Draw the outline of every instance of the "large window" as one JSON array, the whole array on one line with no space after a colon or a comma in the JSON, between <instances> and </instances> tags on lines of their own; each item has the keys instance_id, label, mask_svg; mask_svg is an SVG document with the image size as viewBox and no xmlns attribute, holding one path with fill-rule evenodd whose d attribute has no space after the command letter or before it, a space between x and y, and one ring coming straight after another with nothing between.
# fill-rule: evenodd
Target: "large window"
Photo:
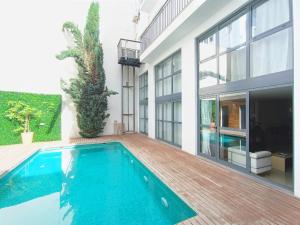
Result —
<instances>
[{"instance_id":1,"label":"large window","mask_svg":"<svg viewBox=\"0 0 300 225\"><path fill-rule=\"evenodd\" d=\"M208 156L223 160L231 164L242 167L246 167L246 95L242 93L238 94L220 95L213 97L200 97L200 141L199 152Z\"/></svg>"},{"instance_id":2,"label":"large window","mask_svg":"<svg viewBox=\"0 0 300 225\"><path fill-rule=\"evenodd\" d=\"M220 134L219 132L220 138L219 142L220 146L219 158L230 163L243 167L246 167L246 122L245 124L246 116L246 94L241 94L227 95L220 95L219 105L220 105L219 115L220 119Z\"/></svg>"},{"instance_id":3,"label":"large window","mask_svg":"<svg viewBox=\"0 0 300 225\"><path fill-rule=\"evenodd\" d=\"M293 154L292 141L292 123L293 119L292 90L294 81L293 60L293 41L292 0L256 0L249 3L201 36L198 40L198 73L199 79L198 100L198 154L213 159L226 165L256 174L289 187L293 187L292 178L293 174L292 165Z\"/></svg>"},{"instance_id":4,"label":"large window","mask_svg":"<svg viewBox=\"0 0 300 225\"><path fill-rule=\"evenodd\" d=\"M250 77L254 77L288 70L292 68L292 30L289 25L290 19L290 6L288 0L283 1L281 0L269 0L256 5L253 7L252 16L252 37L254 41L251 44L251 62L250 66L251 70Z\"/></svg>"},{"instance_id":5,"label":"large window","mask_svg":"<svg viewBox=\"0 0 300 225\"><path fill-rule=\"evenodd\" d=\"M253 37L261 34L265 32L281 25L290 21L290 4L289 0L270 0L258 4L253 7L252 16L252 35Z\"/></svg>"},{"instance_id":6,"label":"large window","mask_svg":"<svg viewBox=\"0 0 300 225\"><path fill-rule=\"evenodd\" d=\"M141 133L143 133L147 134L148 132L148 75L146 72L139 77L139 129Z\"/></svg>"},{"instance_id":7,"label":"large window","mask_svg":"<svg viewBox=\"0 0 300 225\"><path fill-rule=\"evenodd\" d=\"M181 55L179 51L178 53L176 53L172 56L165 60L163 62L156 66L156 97L166 96L178 93L182 92L181 91Z\"/></svg>"},{"instance_id":8,"label":"large window","mask_svg":"<svg viewBox=\"0 0 300 225\"><path fill-rule=\"evenodd\" d=\"M179 146L181 146L181 55L179 51L157 65L155 69L156 87L156 136L157 138L172 144Z\"/></svg>"},{"instance_id":9,"label":"large window","mask_svg":"<svg viewBox=\"0 0 300 225\"><path fill-rule=\"evenodd\" d=\"M202 88L235 81L239 81L270 74L291 70L293 69L292 52L292 25L290 11L290 0L265 0L257 2L250 7L246 8L236 15L224 22L217 25L215 29L202 36L199 40L199 87Z\"/></svg>"},{"instance_id":10,"label":"large window","mask_svg":"<svg viewBox=\"0 0 300 225\"><path fill-rule=\"evenodd\" d=\"M210 35L199 43L199 52L201 52L200 57L199 73L200 77L200 84L199 82L200 88L209 86L216 85L218 81L217 61L216 40L216 35L215 33Z\"/></svg>"},{"instance_id":11,"label":"large window","mask_svg":"<svg viewBox=\"0 0 300 225\"><path fill-rule=\"evenodd\" d=\"M217 153L217 128L216 124L217 114L217 102L216 97L211 97L213 98L201 98L200 101L200 152L209 156L215 157Z\"/></svg>"}]
</instances>

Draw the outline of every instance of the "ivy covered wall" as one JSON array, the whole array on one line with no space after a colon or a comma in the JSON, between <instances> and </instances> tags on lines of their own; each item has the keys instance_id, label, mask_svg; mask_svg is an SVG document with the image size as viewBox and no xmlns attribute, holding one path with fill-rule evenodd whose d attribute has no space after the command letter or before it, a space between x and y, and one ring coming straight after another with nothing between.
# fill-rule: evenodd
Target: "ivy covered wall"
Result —
<instances>
[{"instance_id":1,"label":"ivy covered wall","mask_svg":"<svg viewBox=\"0 0 300 225\"><path fill-rule=\"evenodd\" d=\"M30 124L30 128L34 133L33 142L61 140L61 95L35 94L30 93L10 92L0 91L0 145L4 145L15 144L21 143L21 139L20 135L14 132L16 125L5 117L5 113L8 108L8 101L22 101L31 106L41 111L42 111L42 117L38 120L33 119Z\"/></svg>"}]
</instances>

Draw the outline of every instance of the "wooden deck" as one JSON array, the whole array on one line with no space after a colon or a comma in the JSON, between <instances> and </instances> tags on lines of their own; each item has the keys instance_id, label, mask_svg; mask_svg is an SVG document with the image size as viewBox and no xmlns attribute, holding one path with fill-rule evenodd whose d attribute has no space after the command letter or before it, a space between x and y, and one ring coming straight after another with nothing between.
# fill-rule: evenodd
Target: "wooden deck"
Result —
<instances>
[{"instance_id":1,"label":"wooden deck","mask_svg":"<svg viewBox=\"0 0 300 225\"><path fill-rule=\"evenodd\" d=\"M196 211L198 215L188 220L180 223L184 225L207 224L288 224L300 224L300 200L284 192L264 185L236 171L217 165L214 163L188 154L170 146L151 139L139 134L129 134L131 135L113 136L108 136L95 139L74 139L69 143L90 143L103 142L109 140L116 140L120 141L138 158L151 170ZM2 147L0 149L0 173L9 170L7 164L5 169L2 168L3 156L6 149ZM10 161L11 167L17 164L16 160L10 157ZM56 145L67 144L60 142L50 144ZM27 151L28 156L35 150ZM19 160L27 154L23 152Z\"/></svg>"}]
</instances>

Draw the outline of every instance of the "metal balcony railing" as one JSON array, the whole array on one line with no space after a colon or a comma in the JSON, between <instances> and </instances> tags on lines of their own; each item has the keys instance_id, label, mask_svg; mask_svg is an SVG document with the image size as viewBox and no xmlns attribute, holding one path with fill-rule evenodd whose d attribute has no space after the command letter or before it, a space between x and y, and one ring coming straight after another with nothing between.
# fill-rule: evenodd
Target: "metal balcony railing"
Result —
<instances>
[{"instance_id":1,"label":"metal balcony railing","mask_svg":"<svg viewBox=\"0 0 300 225\"><path fill-rule=\"evenodd\" d=\"M124 39L120 39L119 43L118 44L118 63L124 65L134 66L139 67L140 65L140 58L139 60L140 54L141 42L132 40Z\"/></svg>"},{"instance_id":2,"label":"metal balcony railing","mask_svg":"<svg viewBox=\"0 0 300 225\"><path fill-rule=\"evenodd\" d=\"M160 35L173 21L188 5L192 0L167 0L154 18L146 29L141 36L141 52L142 52Z\"/></svg>"}]
</instances>

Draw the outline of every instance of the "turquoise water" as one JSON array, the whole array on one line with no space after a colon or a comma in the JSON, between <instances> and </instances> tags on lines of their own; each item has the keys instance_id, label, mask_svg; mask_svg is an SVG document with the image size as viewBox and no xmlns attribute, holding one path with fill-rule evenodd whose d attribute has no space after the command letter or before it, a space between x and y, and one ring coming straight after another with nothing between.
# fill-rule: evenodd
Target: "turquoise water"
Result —
<instances>
[{"instance_id":1,"label":"turquoise water","mask_svg":"<svg viewBox=\"0 0 300 225\"><path fill-rule=\"evenodd\" d=\"M61 149L52 149L40 151L22 164L13 171L0 180L0 225L98 225L102 224L123 225L163 225L174 224L197 214L144 166L120 143L115 142L104 144L74 146Z\"/></svg>"}]
</instances>

